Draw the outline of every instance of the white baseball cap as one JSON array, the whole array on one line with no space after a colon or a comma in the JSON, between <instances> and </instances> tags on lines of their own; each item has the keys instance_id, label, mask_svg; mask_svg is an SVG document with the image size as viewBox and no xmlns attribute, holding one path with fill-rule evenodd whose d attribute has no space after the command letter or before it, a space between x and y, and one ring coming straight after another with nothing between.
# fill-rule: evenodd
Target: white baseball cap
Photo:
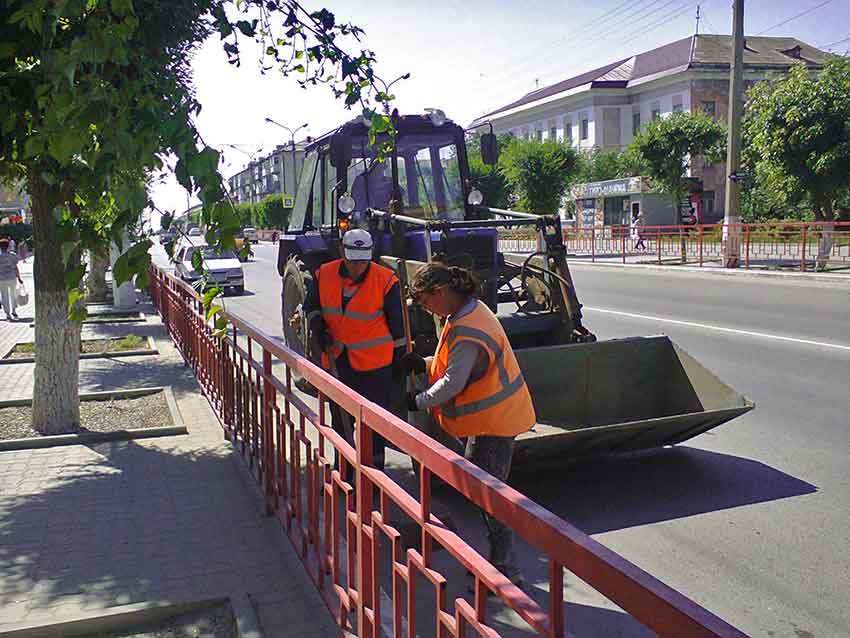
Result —
<instances>
[{"instance_id":1,"label":"white baseball cap","mask_svg":"<svg viewBox=\"0 0 850 638\"><path fill-rule=\"evenodd\" d=\"M352 229L345 233L342 240L345 258L352 261L367 261L372 259L372 253L373 243L371 235L365 230L361 229Z\"/></svg>"}]
</instances>

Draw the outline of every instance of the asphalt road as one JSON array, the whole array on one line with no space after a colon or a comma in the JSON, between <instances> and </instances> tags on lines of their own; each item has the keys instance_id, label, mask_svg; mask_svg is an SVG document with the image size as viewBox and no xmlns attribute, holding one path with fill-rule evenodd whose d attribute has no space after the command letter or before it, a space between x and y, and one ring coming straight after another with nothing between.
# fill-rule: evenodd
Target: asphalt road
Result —
<instances>
[{"instance_id":1,"label":"asphalt road","mask_svg":"<svg viewBox=\"0 0 850 638\"><path fill-rule=\"evenodd\" d=\"M516 475L511 481L517 488L644 569L752 636L803 638L850 637L850 542L850 469L850 285L824 285L759 278L621 271L574 265L573 275L585 312L585 323L600 339L665 333L732 387L756 402L758 408L738 419L675 448L610 459L588 461L544 476ZM246 266L246 296L227 298L228 307L273 335L280 335L280 284L273 245L255 246L256 259ZM567 619L585 635L645 636L644 631L572 579ZM527 547L519 546L524 568L534 575L545 568ZM474 515L460 514L461 526L475 526Z\"/></svg>"}]
</instances>

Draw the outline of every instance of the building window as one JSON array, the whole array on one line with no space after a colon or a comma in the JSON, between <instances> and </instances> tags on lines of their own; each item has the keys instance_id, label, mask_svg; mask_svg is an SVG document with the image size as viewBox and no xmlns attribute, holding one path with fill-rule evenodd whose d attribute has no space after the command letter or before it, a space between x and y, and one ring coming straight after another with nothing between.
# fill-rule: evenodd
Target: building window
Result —
<instances>
[{"instance_id":1,"label":"building window","mask_svg":"<svg viewBox=\"0 0 850 638\"><path fill-rule=\"evenodd\" d=\"M632 135L635 136L639 135L641 128L641 118L639 112L634 112L632 115Z\"/></svg>"},{"instance_id":2,"label":"building window","mask_svg":"<svg viewBox=\"0 0 850 638\"><path fill-rule=\"evenodd\" d=\"M678 113L683 111L682 97L679 95L673 97L673 101L672 108L673 113Z\"/></svg>"},{"instance_id":3,"label":"building window","mask_svg":"<svg viewBox=\"0 0 850 638\"><path fill-rule=\"evenodd\" d=\"M564 119L564 140L568 143L572 144L572 124L571 119Z\"/></svg>"},{"instance_id":4,"label":"building window","mask_svg":"<svg viewBox=\"0 0 850 638\"><path fill-rule=\"evenodd\" d=\"M557 137L556 127L555 126L551 126L549 130L549 139L554 141Z\"/></svg>"},{"instance_id":5,"label":"building window","mask_svg":"<svg viewBox=\"0 0 850 638\"><path fill-rule=\"evenodd\" d=\"M587 140L589 136L589 121L586 115L582 115L580 121L580 140Z\"/></svg>"},{"instance_id":6,"label":"building window","mask_svg":"<svg viewBox=\"0 0 850 638\"><path fill-rule=\"evenodd\" d=\"M538 129L536 132L536 139L539 143L543 141L543 133L542 129Z\"/></svg>"},{"instance_id":7,"label":"building window","mask_svg":"<svg viewBox=\"0 0 850 638\"><path fill-rule=\"evenodd\" d=\"M712 117L716 117L716 102L712 100L710 101L701 101L701 110L707 114Z\"/></svg>"},{"instance_id":8,"label":"building window","mask_svg":"<svg viewBox=\"0 0 850 638\"><path fill-rule=\"evenodd\" d=\"M651 120L659 119L661 115L660 103L656 102L651 105Z\"/></svg>"}]
</instances>

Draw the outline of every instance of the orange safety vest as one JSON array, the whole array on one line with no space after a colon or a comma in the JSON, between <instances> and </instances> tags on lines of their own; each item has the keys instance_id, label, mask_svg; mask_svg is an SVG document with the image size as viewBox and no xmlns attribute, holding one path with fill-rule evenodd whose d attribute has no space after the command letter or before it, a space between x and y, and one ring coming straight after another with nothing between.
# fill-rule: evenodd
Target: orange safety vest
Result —
<instances>
[{"instance_id":1,"label":"orange safety vest","mask_svg":"<svg viewBox=\"0 0 850 638\"><path fill-rule=\"evenodd\" d=\"M471 341L484 349L489 359L489 365L483 377L470 383L448 403L431 409L431 414L440 426L450 434L460 437L487 435L510 437L529 430L537 421L530 394L515 356L503 328L496 317L481 301L477 301L475 309L467 315L445 323L429 372L429 380L432 385L445 374L451 348L460 341Z\"/></svg>"},{"instance_id":2,"label":"orange safety vest","mask_svg":"<svg viewBox=\"0 0 850 638\"><path fill-rule=\"evenodd\" d=\"M383 309L385 295L398 280L392 270L372 262L363 281L352 286L350 280L339 275L339 268L343 260L339 259L323 264L318 271L319 295L322 315L333 342L330 348L333 358L339 357L345 347L348 351L349 361L354 370L367 371L386 367L392 363L394 343ZM343 310L342 303L344 288L356 289ZM322 359L325 368L330 366L324 353Z\"/></svg>"}]
</instances>

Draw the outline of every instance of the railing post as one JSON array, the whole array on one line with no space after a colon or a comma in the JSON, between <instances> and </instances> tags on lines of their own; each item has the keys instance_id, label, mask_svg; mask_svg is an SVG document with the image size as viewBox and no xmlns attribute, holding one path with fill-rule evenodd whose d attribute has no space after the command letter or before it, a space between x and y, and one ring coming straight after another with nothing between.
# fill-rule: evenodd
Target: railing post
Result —
<instances>
[{"instance_id":1,"label":"railing post","mask_svg":"<svg viewBox=\"0 0 850 638\"><path fill-rule=\"evenodd\" d=\"M745 268L749 270L750 254L750 236L751 226L748 224L745 231Z\"/></svg>"},{"instance_id":2,"label":"railing post","mask_svg":"<svg viewBox=\"0 0 850 638\"><path fill-rule=\"evenodd\" d=\"M592 262L595 262L595 252L596 254L595 245L595 221L591 228L591 248Z\"/></svg>"},{"instance_id":3,"label":"railing post","mask_svg":"<svg viewBox=\"0 0 850 638\"><path fill-rule=\"evenodd\" d=\"M661 265L661 234L660 227L656 227L657 254L657 261L658 265Z\"/></svg>"},{"instance_id":4,"label":"railing post","mask_svg":"<svg viewBox=\"0 0 850 638\"><path fill-rule=\"evenodd\" d=\"M262 355L263 363L263 387L264 391L262 417L262 430L263 452L262 456L264 469L263 478L265 482L266 512L269 516L277 510L275 496L276 474L274 470L275 456L273 449L273 441L274 407L276 403L276 395L274 386L271 381L272 375L272 365L271 354L264 346Z\"/></svg>"},{"instance_id":5,"label":"railing post","mask_svg":"<svg viewBox=\"0 0 850 638\"><path fill-rule=\"evenodd\" d=\"M626 229L622 229L621 232L622 254L622 263L625 264L626 262L626 233L623 231Z\"/></svg>"},{"instance_id":6,"label":"railing post","mask_svg":"<svg viewBox=\"0 0 850 638\"><path fill-rule=\"evenodd\" d=\"M802 236L801 257L800 268L801 272L806 272L806 253L807 231L807 225L804 225L802 231Z\"/></svg>"},{"instance_id":7,"label":"railing post","mask_svg":"<svg viewBox=\"0 0 850 638\"><path fill-rule=\"evenodd\" d=\"M699 266L702 267L703 265L703 244L704 226L699 224Z\"/></svg>"}]
</instances>

